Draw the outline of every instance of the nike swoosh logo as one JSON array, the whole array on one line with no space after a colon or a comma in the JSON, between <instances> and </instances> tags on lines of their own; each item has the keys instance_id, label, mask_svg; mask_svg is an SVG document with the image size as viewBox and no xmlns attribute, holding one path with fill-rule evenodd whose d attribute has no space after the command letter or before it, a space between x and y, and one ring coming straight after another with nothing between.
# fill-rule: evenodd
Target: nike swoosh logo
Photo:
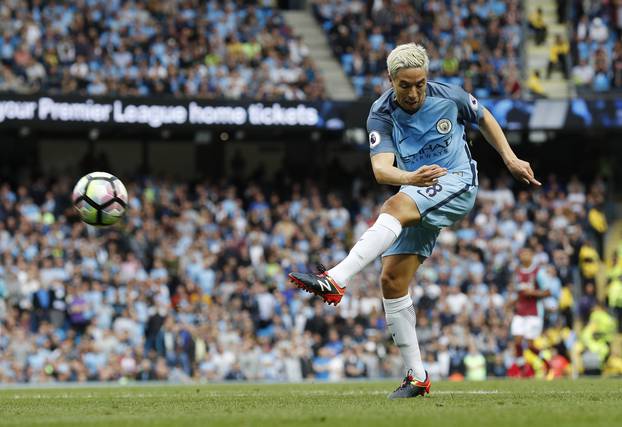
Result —
<instances>
[{"instance_id":1,"label":"nike swoosh logo","mask_svg":"<svg viewBox=\"0 0 622 427\"><path fill-rule=\"evenodd\" d=\"M399 144L400 144L410 138L410 136L406 136L406 137L401 139L399 142Z\"/></svg>"}]
</instances>

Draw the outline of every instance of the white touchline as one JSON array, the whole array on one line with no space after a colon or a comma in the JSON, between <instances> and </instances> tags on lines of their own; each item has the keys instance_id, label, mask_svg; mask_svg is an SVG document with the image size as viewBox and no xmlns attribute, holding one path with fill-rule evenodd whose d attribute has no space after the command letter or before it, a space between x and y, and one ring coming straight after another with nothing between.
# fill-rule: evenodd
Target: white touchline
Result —
<instances>
[{"instance_id":1,"label":"white touchline","mask_svg":"<svg viewBox=\"0 0 622 427\"><path fill-rule=\"evenodd\" d=\"M196 393L193 388L193 392L185 391L173 393L161 392L150 393L142 390L138 392L134 393L125 390L124 392L116 394L110 393L100 394L96 392L77 393L75 392L59 394L49 394L45 393L29 394L13 394L12 399L74 399L109 398L142 399L185 397L189 396L206 398L215 397L257 397L257 393L253 392L238 392L218 391L206 389L201 389L200 393ZM363 390L355 391L351 390L343 391L319 390L308 390L300 389L286 392L266 390L265 394L266 398L275 395L303 395L307 396L311 395L331 397L336 397L348 395L355 395L359 396L370 395L386 395L390 393L390 389ZM520 392L493 390L436 390L432 389L430 395L473 395L520 394ZM572 394L573 392L569 390L542 390L535 393L542 395Z\"/></svg>"},{"instance_id":2,"label":"white touchline","mask_svg":"<svg viewBox=\"0 0 622 427\"><path fill-rule=\"evenodd\" d=\"M504 394L511 393L506 391L490 390L454 390L456 391L447 390L435 391L431 390L431 393L436 394L479 394L483 395L494 394Z\"/></svg>"}]
</instances>

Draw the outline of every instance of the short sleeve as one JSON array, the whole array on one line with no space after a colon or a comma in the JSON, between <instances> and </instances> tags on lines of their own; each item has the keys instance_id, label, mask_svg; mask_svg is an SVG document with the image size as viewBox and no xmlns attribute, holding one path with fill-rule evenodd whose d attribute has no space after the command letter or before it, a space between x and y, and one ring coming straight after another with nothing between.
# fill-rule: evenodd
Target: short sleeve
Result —
<instances>
[{"instance_id":1,"label":"short sleeve","mask_svg":"<svg viewBox=\"0 0 622 427\"><path fill-rule=\"evenodd\" d=\"M478 124L484 113L484 108L474 96L466 91L461 87L456 85L452 85L434 82L430 89L431 95L445 98L453 100L457 104L458 110L458 118L459 120L473 124Z\"/></svg>"},{"instance_id":2,"label":"short sleeve","mask_svg":"<svg viewBox=\"0 0 622 427\"><path fill-rule=\"evenodd\" d=\"M392 136L393 124L390 118L375 112L370 112L367 121L367 128L369 140L370 151L371 155L382 153L395 153L395 148Z\"/></svg>"},{"instance_id":3,"label":"short sleeve","mask_svg":"<svg viewBox=\"0 0 622 427\"><path fill-rule=\"evenodd\" d=\"M474 124L478 124L484 113L483 106L479 102L472 94L468 93L461 88L459 88L461 102L458 102L458 113L460 118L466 122Z\"/></svg>"}]
</instances>

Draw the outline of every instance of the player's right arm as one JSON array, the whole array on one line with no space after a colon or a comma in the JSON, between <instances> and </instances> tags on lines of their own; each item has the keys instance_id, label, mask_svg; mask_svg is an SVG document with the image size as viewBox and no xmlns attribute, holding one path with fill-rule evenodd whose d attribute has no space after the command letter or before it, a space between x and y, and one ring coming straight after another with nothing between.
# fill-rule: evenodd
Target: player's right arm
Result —
<instances>
[{"instance_id":1,"label":"player's right arm","mask_svg":"<svg viewBox=\"0 0 622 427\"><path fill-rule=\"evenodd\" d=\"M402 170L394 166L395 156L393 153L379 153L371 157L372 167L376 181L380 184L393 185L397 186L406 185L413 185L423 187L431 186L437 182L438 178L446 174L447 170L437 165L427 165L420 167L417 171L411 172Z\"/></svg>"},{"instance_id":2,"label":"player's right arm","mask_svg":"<svg viewBox=\"0 0 622 427\"><path fill-rule=\"evenodd\" d=\"M400 186L403 185L412 185L426 187L430 186L436 183L438 178L446 174L447 170L437 165L427 165L423 166L416 171L404 171L394 166L396 150L392 134L393 124L391 119L384 114L373 111L373 106L367 121L367 127L369 134L369 138L372 168L377 182L381 184Z\"/></svg>"}]
</instances>

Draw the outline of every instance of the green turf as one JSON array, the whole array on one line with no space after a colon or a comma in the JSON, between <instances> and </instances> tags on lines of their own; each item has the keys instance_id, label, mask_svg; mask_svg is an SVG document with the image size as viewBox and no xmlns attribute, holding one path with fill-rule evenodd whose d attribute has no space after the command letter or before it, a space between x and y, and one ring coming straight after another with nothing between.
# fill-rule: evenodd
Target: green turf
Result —
<instances>
[{"instance_id":1,"label":"green turf","mask_svg":"<svg viewBox=\"0 0 622 427\"><path fill-rule=\"evenodd\" d=\"M578 380L574 381L491 381L479 383L460 383L438 382L433 385L432 394L425 398L388 401L385 394L396 386L394 382L376 382L329 384L266 385L260 384L226 384L183 386L142 386L41 389L19 388L0 391L0 425L91 426L263 426L275 427L283 425L302 426L461 426L547 426L558 427L581 426L622 426L622 380Z\"/></svg>"}]
</instances>

